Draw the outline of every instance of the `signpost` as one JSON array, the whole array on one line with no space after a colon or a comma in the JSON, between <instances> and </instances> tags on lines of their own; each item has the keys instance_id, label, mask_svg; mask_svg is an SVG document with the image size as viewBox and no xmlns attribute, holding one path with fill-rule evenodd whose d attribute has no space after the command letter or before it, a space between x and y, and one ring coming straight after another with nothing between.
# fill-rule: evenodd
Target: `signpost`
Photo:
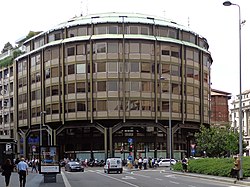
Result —
<instances>
[{"instance_id":1,"label":"signpost","mask_svg":"<svg viewBox=\"0 0 250 187\"><path fill-rule=\"evenodd\" d=\"M61 172L60 167L59 161L60 161L59 157L60 153L59 150L59 146L40 146L40 151L39 155L40 157L39 172L40 174L44 174L44 182L47 183L51 183L56 182L56 174L57 174Z\"/></svg>"}]
</instances>

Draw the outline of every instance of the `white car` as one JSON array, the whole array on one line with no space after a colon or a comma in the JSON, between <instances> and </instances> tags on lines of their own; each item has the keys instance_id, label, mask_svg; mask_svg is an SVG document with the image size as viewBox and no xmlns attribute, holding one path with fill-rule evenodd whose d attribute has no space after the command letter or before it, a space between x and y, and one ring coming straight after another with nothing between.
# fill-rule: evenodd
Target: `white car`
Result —
<instances>
[{"instance_id":1,"label":"white car","mask_svg":"<svg viewBox=\"0 0 250 187\"><path fill-rule=\"evenodd\" d=\"M106 162L104 166L104 172L106 173L110 173L110 171L116 171L118 174L118 172L121 173L123 172L122 161L122 159L120 158L108 158L106 161Z\"/></svg>"},{"instance_id":2,"label":"white car","mask_svg":"<svg viewBox=\"0 0 250 187\"><path fill-rule=\"evenodd\" d=\"M158 164L159 167L169 167L170 165L170 159L166 158L167 159L161 159ZM171 159L171 165L175 165L176 164L176 160L175 159Z\"/></svg>"}]
</instances>

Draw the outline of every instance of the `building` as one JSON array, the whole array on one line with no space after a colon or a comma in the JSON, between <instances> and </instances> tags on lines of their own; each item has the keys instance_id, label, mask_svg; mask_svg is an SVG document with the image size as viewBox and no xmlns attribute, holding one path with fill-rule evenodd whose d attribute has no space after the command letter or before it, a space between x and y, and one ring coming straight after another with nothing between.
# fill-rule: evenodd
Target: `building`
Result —
<instances>
[{"instance_id":1,"label":"building","mask_svg":"<svg viewBox=\"0 0 250 187\"><path fill-rule=\"evenodd\" d=\"M13 113L14 107L13 103L14 91L14 85L13 64L13 58L14 60L13 54L14 50L10 49L4 53L0 54L0 135L2 135L10 138L14 138L14 127L15 129L14 122L14 117Z\"/></svg>"},{"instance_id":2,"label":"building","mask_svg":"<svg viewBox=\"0 0 250 187\"><path fill-rule=\"evenodd\" d=\"M15 102L16 118L18 133L18 153L28 156L39 154L33 148L39 146L39 136L42 132L42 145L52 144L61 146L62 156L68 157L104 159L109 156L121 156L126 159L128 155L137 156L166 157L169 153L169 118L172 126L172 139L173 157L180 159L183 153L190 155L190 145L194 143L194 134L199 128L201 124L208 125L210 121L209 115L210 105L210 67L212 63L212 58L208 50L209 46L206 39L193 31L172 21L140 14L118 13L106 13L102 14L82 16L73 18L33 37L23 42L27 52L17 58L15 64L16 86L15 90L17 95Z\"/></svg>"},{"instance_id":3,"label":"building","mask_svg":"<svg viewBox=\"0 0 250 187\"><path fill-rule=\"evenodd\" d=\"M214 89L212 89L211 92L211 125L223 127L228 126L230 125L229 108L228 102L231 98L231 93L226 92Z\"/></svg>"},{"instance_id":4,"label":"building","mask_svg":"<svg viewBox=\"0 0 250 187\"><path fill-rule=\"evenodd\" d=\"M246 155L249 156L250 154L250 120L249 116L250 102L250 90L247 90L242 93L242 128L243 134L242 132L244 142L247 144L247 145L246 150L247 148ZM230 109L231 115L231 128L232 126L235 130L239 130L239 95L233 99L231 105Z\"/></svg>"}]
</instances>

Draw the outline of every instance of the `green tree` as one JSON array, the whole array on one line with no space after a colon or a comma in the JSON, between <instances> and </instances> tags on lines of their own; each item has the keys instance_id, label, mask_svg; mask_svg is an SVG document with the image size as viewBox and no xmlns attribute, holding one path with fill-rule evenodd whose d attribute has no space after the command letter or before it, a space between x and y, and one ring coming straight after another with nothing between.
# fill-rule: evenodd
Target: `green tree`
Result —
<instances>
[{"instance_id":1,"label":"green tree","mask_svg":"<svg viewBox=\"0 0 250 187\"><path fill-rule=\"evenodd\" d=\"M11 49L13 49L13 47L11 43L9 42L7 42L4 46L4 47L1 52L2 53L4 53Z\"/></svg>"},{"instance_id":2,"label":"green tree","mask_svg":"<svg viewBox=\"0 0 250 187\"><path fill-rule=\"evenodd\" d=\"M197 143L197 151L200 152L206 152L207 156L212 157L214 157L229 156L233 154L237 154L239 151L239 135L238 131L235 131L228 127L226 128L215 127L213 126L209 128L206 127L202 125L200 129L200 132L196 133L195 136ZM243 143L243 144L243 149L247 148L245 143Z\"/></svg>"}]
</instances>

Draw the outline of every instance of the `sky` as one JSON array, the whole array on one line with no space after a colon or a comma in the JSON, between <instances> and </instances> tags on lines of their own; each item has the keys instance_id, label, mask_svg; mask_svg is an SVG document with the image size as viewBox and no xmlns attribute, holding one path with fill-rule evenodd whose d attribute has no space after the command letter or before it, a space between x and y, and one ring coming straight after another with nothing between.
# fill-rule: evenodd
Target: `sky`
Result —
<instances>
[{"instance_id":1,"label":"sky","mask_svg":"<svg viewBox=\"0 0 250 187\"><path fill-rule=\"evenodd\" d=\"M209 44L209 49L213 59L213 63L211 67L211 76L212 88L231 93L233 97L239 93L239 15L238 6L231 6L227 7L223 5L224 0L156 0L152 1L134 0L73 0L69 1L63 0L9 0L1 2L0 11L0 22L1 26L0 33L0 50L2 50L4 45L9 42L14 46L16 40L26 36L30 30L35 31L46 31L58 24L66 21L75 16L98 13L113 12L128 12L148 14L154 16L158 16L173 20L179 24L190 27L193 31L206 38ZM247 80L250 78L250 52L246 49L250 49L250 10L250 0L234 0L231 2L240 5L241 11L241 20L247 20L241 29L241 44L242 86L242 92L250 89L250 81Z\"/></svg>"}]
</instances>

